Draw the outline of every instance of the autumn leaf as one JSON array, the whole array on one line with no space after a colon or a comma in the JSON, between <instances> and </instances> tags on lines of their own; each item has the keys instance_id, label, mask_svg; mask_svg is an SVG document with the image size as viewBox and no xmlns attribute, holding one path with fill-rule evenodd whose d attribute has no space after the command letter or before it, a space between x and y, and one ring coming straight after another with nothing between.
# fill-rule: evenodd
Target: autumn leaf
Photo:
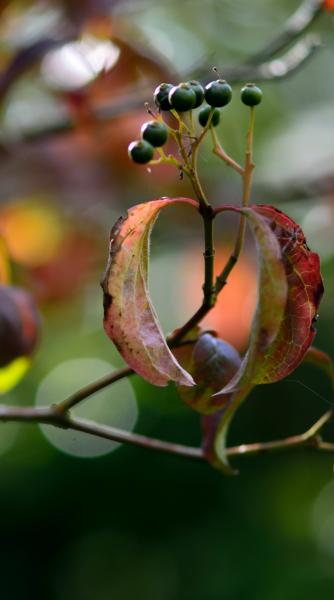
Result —
<instances>
[{"instance_id":1,"label":"autumn leaf","mask_svg":"<svg viewBox=\"0 0 334 600\"><path fill-rule=\"evenodd\" d=\"M263 326L263 315L270 317L269 307L263 308L271 299L267 297L268 283L263 286L263 276L260 269L258 306L252 328L252 334L248 351L239 370L228 384L216 396L223 397L227 394L234 394L222 414L219 422L211 421L216 433L210 437L214 440L215 456L219 458L224 469L229 469L225 452L226 436L230 421L239 405L243 402L254 385L274 382L287 376L301 363L315 335L314 324L318 306L323 292L319 256L308 249L302 229L288 216L271 206L262 205L240 210L245 214L252 214L256 221L258 217L266 227L276 239L279 245L287 291L283 314L280 306L280 317L278 329L264 349L260 349ZM257 241L259 245L259 235Z\"/></svg>"},{"instance_id":2,"label":"autumn leaf","mask_svg":"<svg viewBox=\"0 0 334 600\"><path fill-rule=\"evenodd\" d=\"M104 327L107 334L115 344L126 362L133 370L155 386L166 386L170 380L187 387L195 384L192 378L179 364L169 349L162 331L149 295L148 279L149 242L152 228L161 209L174 204L184 203L198 209L196 201L184 198L164 198L138 205L130 209L126 217L119 220L111 231L109 263L102 284L104 295Z\"/></svg>"},{"instance_id":3,"label":"autumn leaf","mask_svg":"<svg viewBox=\"0 0 334 600\"><path fill-rule=\"evenodd\" d=\"M251 335L248 350L242 361L240 367L232 379L218 393L213 396L213 400L216 404L217 409L225 404L223 396L239 389L250 388L257 382L263 370L263 363L278 334L283 318L287 299L288 287L280 246L276 236L265 219L252 208L221 207L219 211L233 210L244 215L250 223L255 239L258 252L259 269L258 284L259 289L257 306L251 330Z\"/></svg>"},{"instance_id":4,"label":"autumn leaf","mask_svg":"<svg viewBox=\"0 0 334 600\"><path fill-rule=\"evenodd\" d=\"M289 375L301 362L315 335L314 322L323 292L323 285L321 277L319 256L308 249L302 229L288 216L273 207L265 205L257 205L240 211L253 216L248 218L261 219L271 231L279 245L287 294L282 313L282 302L279 308L280 317L275 319L276 334L271 337L270 343L265 342L265 347L261 348L266 325L263 321L266 314L270 322L270 304L274 299L274 291L272 287L270 298L267 297L268 287L260 276L258 305L252 328L252 334L248 351L239 371L221 393L228 393L249 383L253 385L277 381ZM262 247L260 261L267 260ZM282 275L276 282L280 287L282 283ZM279 320L279 327L276 326Z\"/></svg>"},{"instance_id":5,"label":"autumn leaf","mask_svg":"<svg viewBox=\"0 0 334 600\"><path fill-rule=\"evenodd\" d=\"M314 323L317 317L317 310L324 291L320 270L320 261L319 256L308 248L304 234L300 226L284 213L273 207L264 205L253 207L256 213L264 217L271 228L280 244L288 286L288 296L284 315L279 332L274 343L265 357L260 370L253 383L269 383L277 381L289 375L301 362L315 335Z\"/></svg>"}]
</instances>

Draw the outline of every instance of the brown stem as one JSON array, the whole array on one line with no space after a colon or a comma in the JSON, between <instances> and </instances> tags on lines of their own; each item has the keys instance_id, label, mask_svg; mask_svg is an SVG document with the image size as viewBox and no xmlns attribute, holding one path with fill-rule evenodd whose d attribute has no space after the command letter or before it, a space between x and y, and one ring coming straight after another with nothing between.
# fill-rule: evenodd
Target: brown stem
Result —
<instances>
[{"instance_id":1,"label":"brown stem","mask_svg":"<svg viewBox=\"0 0 334 600\"><path fill-rule=\"evenodd\" d=\"M246 139L245 164L244 168L241 168L243 181L242 206L246 206L249 204L251 189L253 171L255 167L253 160L253 141L255 112L255 107L251 107L250 110L249 122ZM228 277L238 260L243 247L246 225L246 219L244 215L242 215L239 221L239 225L234 248L229 258L222 271L216 279L216 283L215 285L217 294L221 291L226 284Z\"/></svg>"},{"instance_id":2,"label":"brown stem","mask_svg":"<svg viewBox=\"0 0 334 600\"><path fill-rule=\"evenodd\" d=\"M321 11L324 3L323 0L304 0L297 9L285 23L282 30L279 35L275 38L264 48L256 54L251 57L247 62L249 64L257 64L269 59L289 45L299 36L305 32L309 28Z\"/></svg>"},{"instance_id":3,"label":"brown stem","mask_svg":"<svg viewBox=\"0 0 334 600\"><path fill-rule=\"evenodd\" d=\"M272 451L280 451L299 446L311 446L317 449L327 451L334 451L334 444L325 442L318 438L318 434L323 427L329 420L333 418L333 411L331 410L323 414L307 431L302 434L287 437L281 440L277 440L266 442L247 444L227 448L225 453L229 456L238 456L246 454L250 455Z\"/></svg>"},{"instance_id":4,"label":"brown stem","mask_svg":"<svg viewBox=\"0 0 334 600\"><path fill-rule=\"evenodd\" d=\"M130 367L125 367L119 369L84 387L79 390L58 404L57 403L57 408L60 413L64 413L83 400L117 381L134 373Z\"/></svg>"},{"instance_id":5,"label":"brown stem","mask_svg":"<svg viewBox=\"0 0 334 600\"><path fill-rule=\"evenodd\" d=\"M134 445L179 456L185 458L200 460L205 460L205 456L201 448L172 443L138 434L99 424L91 421L70 416L59 411L56 405L49 407L16 407L0 405L0 421L5 422L19 421L45 423L57 427L83 432L97 437ZM271 451L284 450L299 446L311 446L318 450L328 452L334 452L334 444L321 440L318 435L323 426L333 417L333 410L327 412L308 430L302 434L275 441L250 444L244 444L227 448L225 453L228 457L249 455Z\"/></svg>"},{"instance_id":6,"label":"brown stem","mask_svg":"<svg viewBox=\"0 0 334 600\"><path fill-rule=\"evenodd\" d=\"M211 132L213 144L213 148L212 152L220 158L229 166L233 169L243 177L244 175L244 168L225 152L220 143L217 135L214 129L215 128L211 128Z\"/></svg>"}]
</instances>

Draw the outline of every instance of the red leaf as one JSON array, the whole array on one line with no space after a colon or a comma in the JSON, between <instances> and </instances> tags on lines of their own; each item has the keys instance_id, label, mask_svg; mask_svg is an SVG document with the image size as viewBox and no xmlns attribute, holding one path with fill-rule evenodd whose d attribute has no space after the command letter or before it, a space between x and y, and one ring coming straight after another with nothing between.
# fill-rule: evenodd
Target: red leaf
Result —
<instances>
[{"instance_id":1,"label":"red leaf","mask_svg":"<svg viewBox=\"0 0 334 600\"><path fill-rule=\"evenodd\" d=\"M253 321L249 347L239 369L227 385L219 392L213 396L212 400L217 409L225 404L224 396L241 389L250 389L258 380L263 371L263 363L275 340L281 325L284 314L288 290L286 277L279 243L266 220L252 208L240 208L224 206L218 209L219 212L230 210L243 214L249 221L255 238L259 256L258 299L256 312Z\"/></svg>"},{"instance_id":2,"label":"red leaf","mask_svg":"<svg viewBox=\"0 0 334 600\"><path fill-rule=\"evenodd\" d=\"M303 359L315 335L313 324L323 291L323 287L320 271L319 256L308 249L302 229L291 218L271 206L261 205L242 210L243 214L254 215L262 221L260 231L265 232L264 225L268 231L263 238L266 247L271 234L279 246L284 275L283 280L288 289L283 314L279 306L280 316L275 322L276 335L273 328L270 343L261 349L261 340L263 328L263 315L266 314L270 321L269 302L274 299L274 280L265 282L261 274L263 263L260 269L259 296L258 309L254 319L249 349L239 370L229 383L216 396L222 403L226 394L235 393L219 419L206 421L207 428L212 426L214 430L210 435L211 453L209 458L226 470L229 468L226 453L226 436L230 422L236 410L255 384L270 383L283 378L290 374ZM262 256L262 263L267 261L268 257ZM260 238L254 229L259 244Z\"/></svg>"},{"instance_id":3,"label":"red leaf","mask_svg":"<svg viewBox=\"0 0 334 600\"><path fill-rule=\"evenodd\" d=\"M120 219L111 231L109 263L102 284L104 292L104 327L107 334L115 344L126 362L132 369L148 381L155 385L164 386L170 381L174 381L181 385L189 386L194 384L192 377L181 367L167 346L166 342L149 295L147 282L148 272L149 238L153 225L161 209L172 204L185 203L198 209L196 201L184 198L164 198L138 205L129 209L127 217Z\"/></svg>"},{"instance_id":4,"label":"red leaf","mask_svg":"<svg viewBox=\"0 0 334 600\"><path fill-rule=\"evenodd\" d=\"M284 317L278 334L263 362L261 372L255 379L253 383L270 383L281 379L289 375L301 362L314 337L316 332L313 326L316 319L317 311L324 290L320 270L320 262L318 254L311 252L307 245L302 229L289 217L272 206L260 205L252 208L264 217L274 233L279 243L281 248L288 286L288 295Z\"/></svg>"}]
</instances>

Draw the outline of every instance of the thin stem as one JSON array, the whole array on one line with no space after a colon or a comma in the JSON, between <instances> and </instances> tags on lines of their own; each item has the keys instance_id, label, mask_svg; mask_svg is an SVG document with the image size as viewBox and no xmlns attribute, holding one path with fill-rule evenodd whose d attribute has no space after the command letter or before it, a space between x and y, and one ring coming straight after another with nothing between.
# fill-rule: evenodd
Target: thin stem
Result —
<instances>
[{"instance_id":1,"label":"thin stem","mask_svg":"<svg viewBox=\"0 0 334 600\"><path fill-rule=\"evenodd\" d=\"M247 206L249 203L253 171L256 165L253 162L253 138L254 134L255 114L255 106L251 107L250 108L248 129L247 133L246 142L245 165L243 171L243 187L242 206Z\"/></svg>"},{"instance_id":2,"label":"thin stem","mask_svg":"<svg viewBox=\"0 0 334 600\"><path fill-rule=\"evenodd\" d=\"M243 167L232 158L228 155L222 147L219 141L215 131L212 127L211 129L213 144L213 153L223 160L225 163L237 172L242 176L244 175L244 171Z\"/></svg>"},{"instance_id":3,"label":"thin stem","mask_svg":"<svg viewBox=\"0 0 334 600\"><path fill-rule=\"evenodd\" d=\"M134 371L129 367L125 367L119 369L84 387L79 390L64 400L57 404L57 409L60 413L64 413L85 399L108 386L111 385L117 381L134 373Z\"/></svg>"},{"instance_id":4,"label":"thin stem","mask_svg":"<svg viewBox=\"0 0 334 600\"><path fill-rule=\"evenodd\" d=\"M188 176L191 183L196 196L201 206L207 208L209 204L199 179L197 170L196 157L197 157L196 153L197 141L192 147L192 158L191 162L183 143L182 135L181 130L175 134L176 140L179 147L182 158L184 162L185 168L184 170Z\"/></svg>"},{"instance_id":5,"label":"thin stem","mask_svg":"<svg viewBox=\"0 0 334 600\"><path fill-rule=\"evenodd\" d=\"M309 445L319 450L330 451L334 451L334 444L325 442L318 438L318 435L320 431L329 420L333 418L333 411L329 410L323 415L305 432L299 435L290 436L281 440L276 440L268 442L263 442L241 445L227 448L225 453L229 456L238 456L246 454L250 455L272 451L279 451L298 446L305 446Z\"/></svg>"},{"instance_id":6,"label":"thin stem","mask_svg":"<svg viewBox=\"0 0 334 600\"><path fill-rule=\"evenodd\" d=\"M211 309L211 307L203 303L190 319L180 328L175 331L169 339L171 340L170 347L173 347L179 343L186 335L189 332L202 320Z\"/></svg>"},{"instance_id":7,"label":"thin stem","mask_svg":"<svg viewBox=\"0 0 334 600\"><path fill-rule=\"evenodd\" d=\"M214 257L215 253L213 231L213 212L210 205L200 210L203 220L205 241L204 260L204 273L203 296L203 303L190 319L180 328L175 331L173 335L168 338L168 342L170 347L177 345L187 333L191 331L204 317L211 309L214 305L216 301L216 289L214 283Z\"/></svg>"},{"instance_id":8,"label":"thin stem","mask_svg":"<svg viewBox=\"0 0 334 600\"><path fill-rule=\"evenodd\" d=\"M204 458L203 452L201 448L192 447L168 442L158 439L152 438L142 435L124 431L113 427L101 425L94 422L82 419L69 417L66 422L69 428L91 434L105 439L109 439L120 442L139 446L151 450L155 450L180 456L185 458L200 459Z\"/></svg>"},{"instance_id":9,"label":"thin stem","mask_svg":"<svg viewBox=\"0 0 334 600\"><path fill-rule=\"evenodd\" d=\"M209 210L205 210L203 213L204 235L205 241L204 262L205 270L205 276L203 288L203 304L210 308L215 305L215 289L213 281L214 277L214 257L215 253L214 244L213 221L213 213Z\"/></svg>"},{"instance_id":10,"label":"thin stem","mask_svg":"<svg viewBox=\"0 0 334 600\"><path fill-rule=\"evenodd\" d=\"M129 367L123 367L87 385L54 406L60 414L65 413L84 400L101 390L124 378L135 374L134 370ZM195 343L196 340L187 340L183 342L181 341L183 336L174 335L167 337L167 342L170 347L177 347L186 344Z\"/></svg>"},{"instance_id":11,"label":"thin stem","mask_svg":"<svg viewBox=\"0 0 334 600\"><path fill-rule=\"evenodd\" d=\"M303 34L312 24L320 13L324 4L323 0L304 0L297 9L285 23L281 31L277 37L271 40L269 44L256 54L251 57L247 62L249 64L257 64L269 59L282 50L299 36Z\"/></svg>"},{"instance_id":12,"label":"thin stem","mask_svg":"<svg viewBox=\"0 0 334 600\"><path fill-rule=\"evenodd\" d=\"M158 153L160 154L160 158L152 160L148 163L148 167L156 166L158 165L165 164L174 166L179 170L185 172L183 173L187 173L187 171L180 162L176 160L174 156L171 154L167 156L164 151L160 148L157 148Z\"/></svg>"},{"instance_id":13,"label":"thin stem","mask_svg":"<svg viewBox=\"0 0 334 600\"><path fill-rule=\"evenodd\" d=\"M255 167L253 160L253 144L255 115L255 107L250 107L249 120L248 128L246 138L245 165L242 171L243 184L242 201L242 206L246 206L249 204L251 189L253 171ZM245 237L246 223L246 219L244 215L242 215L239 221L239 225L234 248L229 258L222 271L216 279L216 293L218 294L223 288L226 285L228 277L238 260L241 253Z\"/></svg>"},{"instance_id":14,"label":"thin stem","mask_svg":"<svg viewBox=\"0 0 334 600\"><path fill-rule=\"evenodd\" d=\"M49 407L16 407L0 405L0 422L30 422L43 423L64 429L79 431L101 438L142 447L151 450L159 451L185 458L200 460L207 460L201 448L176 444L107 426L83 419L71 416L67 413L60 412L56 405ZM334 452L334 444L322 440L318 434L323 427L333 416L333 411L328 411L309 429L305 433L270 442L264 442L240 445L226 448L226 456L231 457L257 454L263 452L283 450L299 446L310 446L319 451Z\"/></svg>"},{"instance_id":15,"label":"thin stem","mask_svg":"<svg viewBox=\"0 0 334 600\"><path fill-rule=\"evenodd\" d=\"M179 124L179 130L181 133L182 135L183 131L182 132L183 128L187 134L190 135L191 135L191 131L179 114L176 110L172 109L171 111L170 109L170 114L171 114L175 117Z\"/></svg>"}]
</instances>

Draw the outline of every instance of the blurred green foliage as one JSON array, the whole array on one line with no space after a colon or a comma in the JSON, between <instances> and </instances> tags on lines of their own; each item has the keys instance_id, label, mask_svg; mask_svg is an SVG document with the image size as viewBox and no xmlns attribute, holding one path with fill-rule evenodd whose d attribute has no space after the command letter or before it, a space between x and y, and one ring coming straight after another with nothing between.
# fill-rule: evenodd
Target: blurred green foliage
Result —
<instances>
[{"instance_id":1,"label":"blurred green foliage","mask_svg":"<svg viewBox=\"0 0 334 600\"><path fill-rule=\"evenodd\" d=\"M233 600L310 600L316 597L331 597L334 589L334 508L333 457L307 450L239 459L240 476L228 479L207 466L126 446L104 456L87 460L63 454L48 443L36 425L0 424L1 595L5 599L90 600ZM102 301L98 283L104 267L109 230L116 218L133 204L162 195L190 195L189 187L167 168L155 174L129 164L125 149L146 117L145 109L136 109L96 127L89 122L89 108L106 105L117 93L123 98L137 85L135 57L129 56L113 78L95 78L82 97L55 88L44 77L40 60L15 80L3 99L1 114L2 149L0 210L18 199L36 197L48 200L63 219L64 231L75 239L61 262L28 266L13 258L13 279L30 288L40 301L44 321L41 345L28 376L1 402L34 405L40 383L59 363L80 358L102 359L117 366L122 362L102 331ZM196 0L81 2L1 2L0 28L3 34L0 52L2 69L22 45L53 35L79 38L84 32L108 38L109 32L146 50L147 57L155 51L182 76L203 65L221 69L244 61L268 42L299 3L295 1ZM323 13L311 29L322 35L324 47L291 78L263 84L264 100L257 113L255 156L257 164L253 200L277 204L302 224L311 246L322 255L326 290L318 325L316 344L333 356L334 195L333 172L333 17ZM301 366L293 376L275 385L258 387L237 416L231 432L231 444L270 439L304 431L332 402L329 384L315 370ZM178 326L185 317L182 298L194 294L183 285L183 272L177 272L176 252L192 251L199 240L198 223L172 211L159 221L154 237L151 279L152 293L166 331ZM137 432L196 445L200 439L198 416L183 405L172 388L158 390L133 377L139 412ZM236 203L240 193L237 177L207 152L200 165L204 183L212 198ZM225 147L237 160L242 158L247 117L235 85L234 101L225 110L221 131ZM70 117L78 122L75 130L28 141L23 137ZM217 232L226 243L232 243L234 221L228 220ZM146 76L153 90L161 74L148 70ZM200 268L201 247L188 268ZM334 435L334 426L327 426L328 435ZM70 273L64 282L65 263ZM251 244L245 250L253 256Z\"/></svg>"}]
</instances>

